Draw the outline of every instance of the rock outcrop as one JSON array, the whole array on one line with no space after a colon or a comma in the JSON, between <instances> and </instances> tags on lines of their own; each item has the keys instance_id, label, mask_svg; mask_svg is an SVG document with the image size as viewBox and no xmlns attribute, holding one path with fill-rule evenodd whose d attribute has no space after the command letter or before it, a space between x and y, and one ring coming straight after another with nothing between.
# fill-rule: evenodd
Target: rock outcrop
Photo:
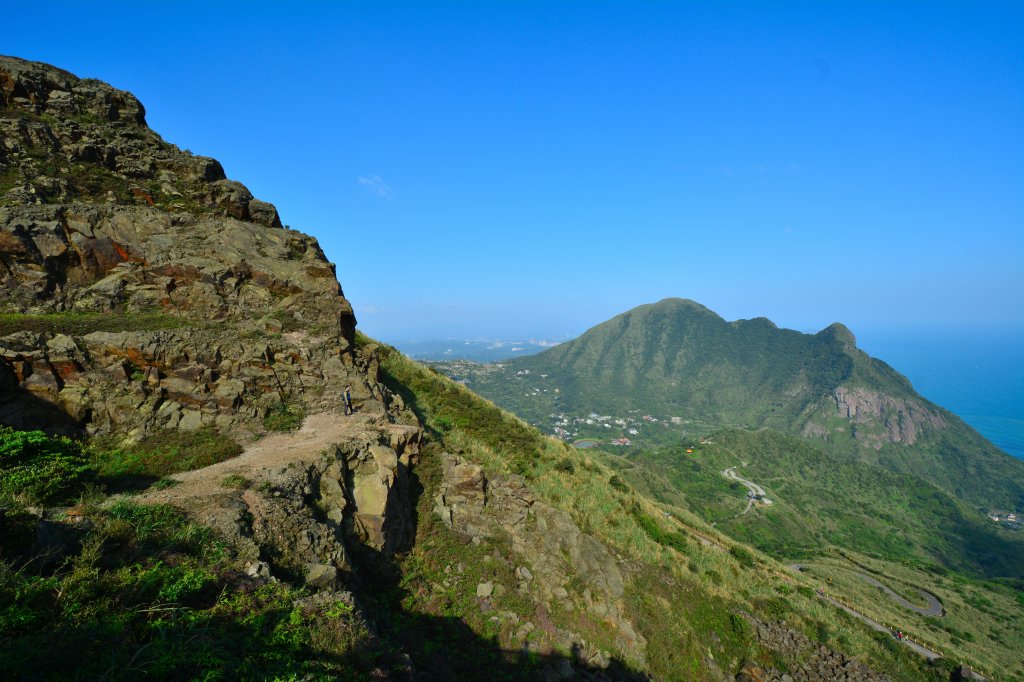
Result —
<instances>
[{"instance_id":1,"label":"rock outcrop","mask_svg":"<svg viewBox=\"0 0 1024 682\"><path fill-rule=\"evenodd\" d=\"M803 634L788 627L783 623L762 622L751 618L760 645L775 652L783 658L793 662L788 671L771 668L763 668L751 662L746 662L735 679L739 682L810 682L820 680L829 680L839 682L892 682L889 676L875 672L860 662L823 645L814 643Z\"/></svg>"},{"instance_id":2,"label":"rock outcrop","mask_svg":"<svg viewBox=\"0 0 1024 682\"><path fill-rule=\"evenodd\" d=\"M804 436L826 438L833 436L833 429L824 422L830 418L838 417L847 422L850 436L861 445L877 450L888 444L913 445L923 434L945 428L948 424L941 413L928 407L922 400L894 396L865 388L839 386L825 399L812 418L806 422L802 431Z\"/></svg>"},{"instance_id":3,"label":"rock outcrop","mask_svg":"<svg viewBox=\"0 0 1024 682\"><path fill-rule=\"evenodd\" d=\"M179 483L169 489L149 491L140 500L179 506L227 540L254 575L266 577L280 575L318 589L333 589L348 583L347 576L353 569L351 553L357 549L387 556L409 547L414 538L410 473L418 457L422 432L418 426L392 423L384 413L367 412L348 418L332 412L313 416L299 433L275 436L276 441L257 443L236 459L172 477ZM238 489L225 489L221 482L232 475L246 482Z\"/></svg>"},{"instance_id":4,"label":"rock outcrop","mask_svg":"<svg viewBox=\"0 0 1024 682\"><path fill-rule=\"evenodd\" d=\"M864 437L874 447L878 448L886 442L906 444L910 445L916 442L922 427L937 429L945 427L946 423L941 415L927 408L920 400L898 398L862 388L839 387L832 393L838 414L850 420L854 427L861 424L880 424L885 428L881 438L868 436Z\"/></svg>"},{"instance_id":5,"label":"rock outcrop","mask_svg":"<svg viewBox=\"0 0 1024 682\"><path fill-rule=\"evenodd\" d=\"M133 95L43 64L0 56L0 308L12 314L49 314L52 331L19 333L0 338L0 421L17 426L48 424L55 430L141 433L162 428L196 428L205 425L236 429L253 425L269 407L290 401L314 409L336 404L342 387L351 382L357 398L384 397L372 360L353 353L355 317L316 239L282 227L275 207L257 199L240 183L227 179L220 163L169 145L146 126L144 108ZM85 316L95 331L68 324Z\"/></svg>"},{"instance_id":6,"label":"rock outcrop","mask_svg":"<svg viewBox=\"0 0 1024 682\"><path fill-rule=\"evenodd\" d=\"M481 467L450 454L442 454L443 479L435 500L435 511L446 525L475 542L501 535L507 536L521 564L516 570L518 591L533 597L539 604L548 605L554 602L569 610L578 609L592 617L610 624L617 631L616 644L626 658L642 666L646 655L646 640L635 629L625 614L622 601L625 577L617 559L595 538L583 532L567 513L536 498L526 485L522 476L502 474L487 476ZM586 643L570 632L556 632L553 638L564 648L586 648ZM608 655L595 650L592 663Z\"/></svg>"}]
</instances>

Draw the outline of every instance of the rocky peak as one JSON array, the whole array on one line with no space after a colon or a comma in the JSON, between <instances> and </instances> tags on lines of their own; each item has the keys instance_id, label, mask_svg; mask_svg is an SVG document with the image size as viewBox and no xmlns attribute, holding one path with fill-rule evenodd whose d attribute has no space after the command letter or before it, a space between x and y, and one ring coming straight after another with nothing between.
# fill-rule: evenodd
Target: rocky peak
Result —
<instances>
[{"instance_id":1,"label":"rocky peak","mask_svg":"<svg viewBox=\"0 0 1024 682\"><path fill-rule=\"evenodd\" d=\"M89 115L108 122L122 122L145 126L145 111L139 100L130 93L121 91L94 79L80 79L68 72L46 64L0 55L0 105L9 109L19 109L37 115L46 113L62 118Z\"/></svg>"},{"instance_id":2,"label":"rocky peak","mask_svg":"<svg viewBox=\"0 0 1024 682\"><path fill-rule=\"evenodd\" d=\"M0 385L16 388L0 395L0 423L29 424L52 406L70 416L73 422L103 431L210 425L227 426L253 421L274 403L336 404L342 388L351 382L357 396L382 398L372 357L359 358L354 350L355 315L316 239L283 227L274 205L255 198L243 184L227 178L219 161L180 150L146 127L144 106L131 94L44 64L0 56L0 306L10 314L48 313L55 332L76 315L100 313L121 321L114 329L100 320L92 332L20 334L0 338ZM130 321L157 316L168 323L153 329Z\"/></svg>"}]
</instances>

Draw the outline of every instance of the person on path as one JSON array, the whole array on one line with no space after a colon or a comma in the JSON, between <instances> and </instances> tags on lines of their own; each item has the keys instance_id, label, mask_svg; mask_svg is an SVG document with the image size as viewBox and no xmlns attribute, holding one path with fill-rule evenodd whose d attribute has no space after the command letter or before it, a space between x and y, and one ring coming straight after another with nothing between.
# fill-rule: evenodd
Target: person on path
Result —
<instances>
[{"instance_id":1,"label":"person on path","mask_svg":"<svg viewBox=\"0 0 1024 682\"><path fill-rule=\"evenodd\" d=\"M354 412L351 393L352 389L351 385L347 385L343 393L343 400L345 411L346 416L353 414Z\"/></svg>"}]
</instances>

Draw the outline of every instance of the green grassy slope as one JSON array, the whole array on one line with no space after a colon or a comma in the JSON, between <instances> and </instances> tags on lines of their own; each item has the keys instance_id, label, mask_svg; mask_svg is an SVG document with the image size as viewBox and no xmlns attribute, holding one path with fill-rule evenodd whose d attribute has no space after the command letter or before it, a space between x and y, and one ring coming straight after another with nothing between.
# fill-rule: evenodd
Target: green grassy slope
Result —
<instances>
[{"instance_id":1,"label":"green grassy slope","mask_svg":"<svg viewBox=\"0 0 1024 682\"><path fill-rule=\"evenodd\" d=\"M754 432L732 429L715 432L707 445L694 444L689 455L684 447L629 452L629 457L610 455L607 460L628 480L661 500L686 507L732 536L783 559L818 555L824 546L837 546L896 560L959 571L979 577L1024 577L1024 538L1018 533L1002 530L982 514L931 484L913 477L831 456L799 439L768 429ZM722 470L736 465L739 475L764 487L773 505L744 515L747 488L722 476Z\"/></svg>"}]
</instances>

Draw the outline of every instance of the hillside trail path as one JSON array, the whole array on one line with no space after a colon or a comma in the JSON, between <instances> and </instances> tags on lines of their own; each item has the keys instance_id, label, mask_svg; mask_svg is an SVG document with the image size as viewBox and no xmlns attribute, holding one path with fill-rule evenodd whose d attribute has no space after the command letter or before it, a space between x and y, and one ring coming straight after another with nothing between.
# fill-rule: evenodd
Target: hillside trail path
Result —
<instances>
[{"instance_id":1,"label":"hillside trail path","mask_svg":"<svg viewBox=\"0 0 1024 682\"><path fill-rule=\"evenodd\" d=\"M221 485L225 477L234 474L252 477L262 470L271 470L285 467L292 462L311 459L330 446L370 432L379 431L386 426L386 418L383 412L373 411L360 412L347 416L337 411L327 411L307 416L299 430L269 435L249 445L240 456L196 470L176 474L167 477L179 483L169 488L148 491L133 497L133 501L145 504L168 504L190 511L205 498L219 497L230 490Z\"/></svg>"},{"instance_id":2,"label":"hillside trail path","mask_svg":"<svg viewBox=\"0 0 1024 682\"><path fill-rule=\"evenodd\" d=\"M881 623L843 603L819 590L817 593L820 598L842 609L851 615L867 624L874 630L895 637L893 630ZM929 660L941 659L943 655L905 637L904 636L899 642ZM884 586L879 582L860 572L847 569L863 578L867 578L871 584L882 587L888 596L897 598L898 603L920 613L924 612L919 607L915 607L904 599ZM792 564L788 566L792 571L800 572L807 566L803 564ZM938 600L933 595L929 595L937 604ZM918 590L923 594L930 594L922 590ZM941 604L938 604L939 612L941 613ZM928 609L932 607L930 602Z\"/></svg>"}]
</instances>

